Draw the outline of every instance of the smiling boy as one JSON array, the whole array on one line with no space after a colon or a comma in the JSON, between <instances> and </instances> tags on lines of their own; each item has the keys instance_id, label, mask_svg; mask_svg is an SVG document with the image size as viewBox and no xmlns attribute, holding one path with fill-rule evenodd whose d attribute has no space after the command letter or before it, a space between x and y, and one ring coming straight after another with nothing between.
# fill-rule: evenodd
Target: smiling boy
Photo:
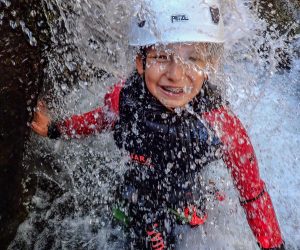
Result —
<instances>
[{"instance_id":1,"label":"smiling boy","mask_svg":"<svg viewBox=\"0 0 300 250\"><path fill-rule=\"evenodd\" d=\"M127 165L128 169L125 174L124 181L117 194L124 205L126 213L131 219L130 247L134 249L174 249L176 242L176 236L173 229L177 223L188 223L193 227L199 226L205 222L208 216L206 208L208 191L202 177L203 170L209 163L222 158L230 170L249 224L261 249L284 249L283 241L270 197L259 175L257 160L249 138L239 119L233 114L216 90L209 82L209 70L218 68L219 57L223 42L223 25L217 2L212 0L206 1L195 0L187 2L182 0L164 2L155 0L147 1L150 15L137 14L131 23L130 44L138 49L136 60L136 69L124 83L117 84L112 91L105 96L105 108L100 108L81 115L76 115L63 121L52 123L44 107L40 103L32 124L32 129L39 134L53 138L63 137L74 138L113 128L116 144L127 151L131 158ZM181 213L184 221L178 222L178 217Z\"/></svg>"},{"instance_id":2,"label":"smiling boy","mask_svg":"<svg viewBox=\"0 0 300 250\"><path fill-rule=\"evenodd\" d=\"M177 44L171 44L164 47L157 48L154 46L149 47L146 52L147 58L147 70L144 72L143 60L141 56L137 56L136 63L137 70L140 75L144 75L145 82L148 90L155 98L169 108L183 107L191 101L200 91L206 77L203 70L207 67L207 63L203 57L197 52L196 48L199 50L205 50L204 46L199 45Z\"/></svg>"}]
</instances>

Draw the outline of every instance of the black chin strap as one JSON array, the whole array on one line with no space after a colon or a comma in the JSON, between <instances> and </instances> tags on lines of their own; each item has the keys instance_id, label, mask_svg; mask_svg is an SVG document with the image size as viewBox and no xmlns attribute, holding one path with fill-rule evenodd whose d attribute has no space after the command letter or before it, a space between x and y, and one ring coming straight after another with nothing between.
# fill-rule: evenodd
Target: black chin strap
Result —
<instances>
[{"instance_id":1,"label":"black chin strap","mask_svg":"<svg viewBox=\"0 0 300 250\"><path fill-rule=\"evenodd\" d=\"M145 47L141 49L141 53L143 66L143 78L145 79L146 62L147 60L147 50Z\"/></svg>"}]
</instances>

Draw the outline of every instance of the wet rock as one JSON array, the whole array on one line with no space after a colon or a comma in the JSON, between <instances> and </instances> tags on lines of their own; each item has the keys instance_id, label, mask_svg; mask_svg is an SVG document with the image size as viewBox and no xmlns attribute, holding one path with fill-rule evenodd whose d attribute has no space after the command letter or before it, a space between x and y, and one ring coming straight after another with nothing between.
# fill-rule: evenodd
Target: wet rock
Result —
<instances>
[{"instance_id":1,"label":"wet rock","mask_svg":"<svg viewBox=\"0 0 300 250\"><path fill-rule=\"evenodd\" d=\"M266 0L260 1L254 0L252 4L252 9L256 12L258 16L266 21L268 25L266 30L264 36L270 38L271 40L275 40L282 36L286 37L285 38L283 43L274 50L275 54L274 56L277 61L277 68L279 71L284 70L291 70L292 62L294 54L294 50L291 45L295 37L295 35L300 33L299 18L300 9L300 5L299 1L294 0L288 1L284 1L280 0L276 1L270 0ZM259 50L261 57L267 60L269 59L271 47L270 43L271 41L266 41L262 47Z\"/></svg>"},{"instance_id":2,"label":"wet rock","mask_svg":"<svg viewBox=\"0 0 300 250\"><path fill-rule=\"evenodd\" d=\"M0 1L0 33L2 34L0 38L0 201L0 249L6 249L7 245L13 238L19 224L26 216L26 211L23 204L26 198L23 192L22 179L26 175L26 171L22 165L22 158L24 151L24 144L28 135L30 130L27 124L31 119L33 109L36 104L37 97L43 85L43 70L45 61L43 56L43 52L47 47L49 39L49 34L46 22L43 13L41 2L34 0L20 0L16 1Z\"/></svg>"}]
</instances>

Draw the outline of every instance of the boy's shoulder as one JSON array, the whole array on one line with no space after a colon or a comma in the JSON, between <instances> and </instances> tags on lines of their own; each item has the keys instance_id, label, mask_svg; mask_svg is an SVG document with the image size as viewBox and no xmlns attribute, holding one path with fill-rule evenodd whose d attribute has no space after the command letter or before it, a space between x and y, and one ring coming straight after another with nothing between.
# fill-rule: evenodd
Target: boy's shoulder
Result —
<instances>
[{"instance_id":1,"label":"boy's shoulder","mask_svg":"<svg viewBox=\"0 0 300 250\"><path fill-rule=\"evenodd\" d=\"M201 90L199 94L196 98L197 100L197 106L198 112L203 113L209 112L213 110L218 109L224 106L228 106L229 102L225 100L226 99L222 97L222 94L219 88L215 85L214 85L207 81L203 85Z\"/></svg>"}]
</instances>

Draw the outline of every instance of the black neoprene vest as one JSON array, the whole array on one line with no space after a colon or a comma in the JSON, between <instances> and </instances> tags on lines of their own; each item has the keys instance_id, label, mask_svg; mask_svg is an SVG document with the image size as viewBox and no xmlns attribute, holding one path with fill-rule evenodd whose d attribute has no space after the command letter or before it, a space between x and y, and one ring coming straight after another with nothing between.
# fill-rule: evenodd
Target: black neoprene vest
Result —
<instances>
[{"instance_id":1,"label":"black neoprene vest","mask_svg":"<svg viewBox=\"0 0 300 250\"><path fill-rule=\"evenodd\" d=\"M184 109L179 112L171 111L166 108L154 97L149 92L145 86L143 79L135 72L127 81L120 94L120 117L115 127L114 135L117 145L132 154L142 156L152 161L145 165L134 163L131 164L132 170L130 175L133 183L140 183L138 188L142 188L146 193L153 188L157 191L157 184L163 196L167 193L175 190L194 189L195 183L195 175L200 172L206 164L219 158L217 153L220 148L220 142L210 128L199 119L202 112L209 112L212 108L217 108L223 103L220 97L210 86L208 82L204 83L201 91L189 105L189 109ZM175 194L178 199L179 193Z\"/></svg>"}]
</instances>

